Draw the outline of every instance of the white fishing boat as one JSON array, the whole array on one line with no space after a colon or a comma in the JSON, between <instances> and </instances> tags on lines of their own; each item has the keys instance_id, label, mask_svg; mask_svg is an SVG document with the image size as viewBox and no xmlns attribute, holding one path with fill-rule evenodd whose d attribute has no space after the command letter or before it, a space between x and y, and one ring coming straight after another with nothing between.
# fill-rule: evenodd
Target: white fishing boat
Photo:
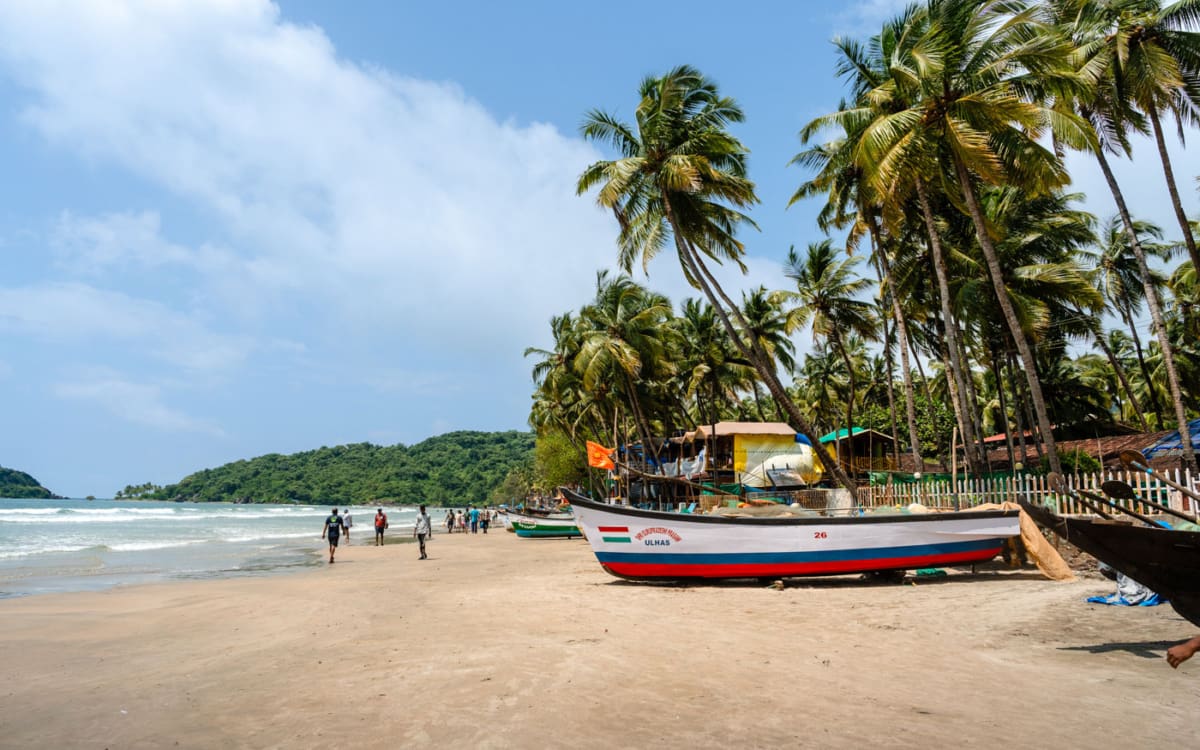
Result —
<instances>
[{"instance_id":1,"label":"white fishing boat","mask_svg":"<svg viewBox=\"0 0 1200 750\"><path fill-rule=\"evenodd\" d=\"M788 577L891 571L982 562L999 554L1006 539L1020 534L1018 510L960 511L942 513L857 515L851 512L782 517L729 516L652 511L596 502L564 488L563 494L572 507L575 520L605 571L621 578L644 579Z\"/></svg>"}]
</instances>

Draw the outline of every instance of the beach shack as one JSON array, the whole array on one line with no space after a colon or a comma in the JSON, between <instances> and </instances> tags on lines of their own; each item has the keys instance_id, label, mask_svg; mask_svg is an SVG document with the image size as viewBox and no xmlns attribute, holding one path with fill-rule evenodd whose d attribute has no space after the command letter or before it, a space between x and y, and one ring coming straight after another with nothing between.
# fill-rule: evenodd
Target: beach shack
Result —
<instances>
[{"instance_id":1,"label":"beach shack","mask_svg":"<svg viewBox=\"0 0 1200 750\"><path fill-rule=\"evenodd\" d=\"M896 441L890 436L872 429L854 427L848 430L844 428L824 435L819 440L850 476L863 475L873 471L895 471L897 467L895 458L896 454Z\"/></svg>"},{"instance_id":2,"label":"beach shack","mask_svg":"<svg viewBox=\"0 0 1200 750\"><path fill-rule=\"evenodd\" d=\"M710 480L726 489L739 488L743 485L756 488L771 488L782 485L813 484L819 481L823 472L806 440L787 424L776 422L719 422L701 426L683 437L693 445L697 456L703 451L705 472Z\"/></svg>"}]
</instances>

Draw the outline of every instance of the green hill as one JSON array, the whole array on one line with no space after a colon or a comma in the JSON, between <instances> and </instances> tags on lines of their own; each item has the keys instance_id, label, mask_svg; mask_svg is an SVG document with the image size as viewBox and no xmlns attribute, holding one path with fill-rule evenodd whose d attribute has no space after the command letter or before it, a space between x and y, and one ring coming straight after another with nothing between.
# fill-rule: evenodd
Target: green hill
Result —
<instances>
[{"instance_id":1,"label":"green hill","mask_svg":"<svg viewBox=\"0 0 1200 750\"><path fill-rule=\"evenodd\" d=\"M197 472L176 483L142 496L154 499L240 502L362 504L385 502L406 504L457 505L486 502L492 490L502 482L510 470L532 461L534 438L532 433L512 431L499 433L460 431L434 437L409 447L402 445L385 447L364 443L333 447L287 455L271 454Z\"/></svg>"},{"instance_id":2,"label":"green hill","mask_svg":"<svg viewBox=\"0 0 1200 750\"><path fill-rule=\"evenodd\" d=\"M16 470L0 467L0 498L30 498L53 499L59 497L44 487L34 478L28 474Z\"/></svg>"}]
</instances>

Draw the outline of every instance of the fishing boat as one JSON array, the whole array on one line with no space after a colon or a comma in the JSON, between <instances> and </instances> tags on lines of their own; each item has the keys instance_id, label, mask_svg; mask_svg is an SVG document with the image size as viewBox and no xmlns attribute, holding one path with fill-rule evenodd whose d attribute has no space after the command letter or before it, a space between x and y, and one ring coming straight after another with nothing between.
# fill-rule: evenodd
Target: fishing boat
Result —
<instances>
[{"instance_id":1,"label":"fishing boat","mask_svg":"<svg viewBox=\"0 0 1200 750\"><path fill-rule=\"evenodd\" d=\"M1020 506L1040 525L1057 533L1073 545L1154 591L1167 600L1180 615L1200 627L1200 532L1166 528L1158 525L1137 525L1123 518L1093 518L1061 516L1044 506L1019 498Z\"/></svg>"},{"instance_id":2,"label":"fishing boat","mask_svg":"<svg viewBox=\"0 0 1200 750\"><path fill-rule=\"evenodd\" d=\"M969 564L986 561L999 554L1006 539L1020 534L1018 510L966 511L904 515L900 514L855 515L846 511L790 517L767 517L688 514L645 510L596 502L564 488L563 494L572 507L576 521L604 570L615 576L635 580L703 578L770 578L895 571L936 566Z\"/></svg>"},{"instance_id":3,"label":"fishing boat","mask_svg":"<svg viewBox=\"0 0 1200 750\"><path fill-rule=\"evenodd\" d=\"M568 538L583 536L573 516L567 513L532 514L514 511L510 509L507 516L507 522L518 537L527 538L562 537Z\"/></svg>"}]
</instances>

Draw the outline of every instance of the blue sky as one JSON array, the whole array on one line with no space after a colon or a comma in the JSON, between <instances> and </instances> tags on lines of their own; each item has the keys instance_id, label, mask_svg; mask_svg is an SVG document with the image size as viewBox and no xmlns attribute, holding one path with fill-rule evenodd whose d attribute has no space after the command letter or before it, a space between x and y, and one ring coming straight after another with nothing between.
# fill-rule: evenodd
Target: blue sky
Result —
<instances>
[{"instance_id":1,"label":"blue sky","mask_svg":"<svg viewBox=\"0 0 1200 750\"><path fill-rule=\"evenodd\" d=\"M802 174L786 164L799 147L795 133L808 119L835 108L841 93L829 40L838 33L864 35L901 4L888 0L840 3L611 3L599 7L547 1L503 4L212 0L206 3L115 0L107 3L19 2L0 7L0 154L7 172L0 186L0 465L28 471L59 494L108 496L128 483L175 481L193 471L241 458L352 442L411 443L454 429L525 429L531 385L523 348L548 344L548 319L589 298L597 269L613 267L615 227L590 199L574 196L574 178L599 152L576 136L582 113L595 106L629 117L640 78L684 62L697 66L744 106L748 121L737 130L748 146L762 204L752 214L763 230L748 236L750 274L725 281L734 289L784 286L778 265L790 245L816 241L815 204L784 209ZM1122 172L1139 214L1171 226L1156 161L1144 145ZM1072 170L1093 211L1105 216L1113 210L1095 168L1076 158ZM649 283L678 301L690 294L668 258L652 265ZM1189 211L1195 210L1194 158L1179 153Z\"/></svg>"}]
</instances>

